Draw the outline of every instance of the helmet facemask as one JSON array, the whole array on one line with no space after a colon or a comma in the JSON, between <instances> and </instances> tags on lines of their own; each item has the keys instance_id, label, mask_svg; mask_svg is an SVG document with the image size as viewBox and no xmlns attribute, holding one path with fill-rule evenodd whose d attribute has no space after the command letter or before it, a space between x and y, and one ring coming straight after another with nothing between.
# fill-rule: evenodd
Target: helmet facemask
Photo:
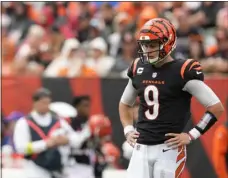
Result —
<instances>
[{"instance_id":1,"label":"helmet facemask","mask_svg":"<svg viewBox=\"0 0 228 178\"><path fill-rule=\"evenodd\" d=\"M161 52L163 48L163 44L158 40L138 40L139 49L138 53L140 58L143 63L149 63L154 65L164 59L160 57Z\"/></svg>"}]
</instances>

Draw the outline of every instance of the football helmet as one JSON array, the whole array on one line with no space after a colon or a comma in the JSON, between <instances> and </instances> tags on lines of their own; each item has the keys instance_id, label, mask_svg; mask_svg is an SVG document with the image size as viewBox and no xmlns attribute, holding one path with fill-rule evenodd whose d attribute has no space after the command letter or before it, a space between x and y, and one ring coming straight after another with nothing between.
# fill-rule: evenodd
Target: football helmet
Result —
<instances>
[{"instance_id":1,"label":"football helmet","mask_svg":"<svg viewBox=\"0 0 228 178\"><path fill-rule=\"evenodd\" d=\"M139 46L139 50L138 53L140 58L143 63L148 63L155 64L163 60L175 49L176 45L176 39L177 39L176 35L176 31L174 27L168 20L161 18L155 18L146 22L140 30L137 36L137 41Z\"/></svg>"},{"instance_id":2,"label":"football helmet","mask_svg":"<svg viewBox=\"0 0 228 178\"><path fill-rule=\"evenodd\" d=\"M104 154L106 162L113 165L114 166L117 162L120 157L120 149L115 145L111 142L108 142L103 144L101 149L103 154Z\"/></svg>"},{"instance_id":3,"label":"football helmet","mask_svg":"<svg viewBox=\"0 0 228 178\"><path fill-rule=\"evenodd\" d=\"M90 117L89 121L89 125L93 136L103 137L111 135L112 131L111 123L108 117L103 115L99 115L101 114L97 115L94 115Z\"/></svg>"}]
</instances>

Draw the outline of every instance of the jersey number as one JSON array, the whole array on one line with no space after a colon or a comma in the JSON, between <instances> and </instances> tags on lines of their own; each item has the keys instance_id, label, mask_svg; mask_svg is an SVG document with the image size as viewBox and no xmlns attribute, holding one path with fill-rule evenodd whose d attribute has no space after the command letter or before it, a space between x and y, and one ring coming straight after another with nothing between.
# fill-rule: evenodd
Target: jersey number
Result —
<instances>
[{"instance_id":1,"label":"jersey number","mask_svg":"<svg viewBox=\"0 0 228 178\"><path fill-rule=\"evenodd\" d=\"M159 106L158 97L159 93L157 87L153 86L154 85L150 85L146 87L144 91L144 97L146 102L149 107L152 107L153 105L153 113L151 114L149 109L145 111L145 117L146 115L147 119L152 120L156 119L159 113ZM153 98L152 101L149 97L150 91L152 94Z\"/></svg>"}]
</instances>

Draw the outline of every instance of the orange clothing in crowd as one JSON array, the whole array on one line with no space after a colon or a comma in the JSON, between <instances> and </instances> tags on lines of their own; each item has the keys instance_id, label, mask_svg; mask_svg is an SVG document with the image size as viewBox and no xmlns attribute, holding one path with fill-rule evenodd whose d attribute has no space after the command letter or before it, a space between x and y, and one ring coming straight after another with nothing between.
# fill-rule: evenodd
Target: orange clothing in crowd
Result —
<instances>
[{"instance_id":1,"label":"orange clothing in crowd","mask_svg":"<svg viewBox=\"0 0 228 178\"><path fill-rule=\"evenodd\" d=\"M219 126L215 132L213 143L213 160L215 168L218 178L228 178L228 169L227 171L228 165L228 121L226 124Z\"/></svg>"},{"instance_id":2,"label":"orange clothing in crowd","mask_svg":"<svg viewBox=\"0 0 228 178\"><path fill-rule=\"evenodd\" d=\"M83 65L81 72L81 77L90 77L88 78L93 77L98 77L97 73L92 69L88 67L84 66Z\"/></svg>"},{"instance_id":3,"label":"orange clothing in crowd","mask_svg":"<svg viewBox=\"0 0 228 178\"><path fill-rule=\"evenodd\" d=\"M97 73L92 69L85 66L82 66L81 70L80 77L98 77ZM67 77L69 72L68 68L65 67L61 68L58 72L58 77Z\"/></svg>"}]
</instances>

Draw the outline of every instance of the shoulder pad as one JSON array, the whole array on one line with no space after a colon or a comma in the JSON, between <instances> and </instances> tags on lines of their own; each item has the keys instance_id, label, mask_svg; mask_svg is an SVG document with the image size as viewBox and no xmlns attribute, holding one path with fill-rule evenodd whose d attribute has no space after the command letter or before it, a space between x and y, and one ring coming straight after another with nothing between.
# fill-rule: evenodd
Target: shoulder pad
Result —
<instances>
[{"instance_id":1,"label":"shoulder pad","mask_svg":"<svg viewBox=\"0 0 228 178\"><path fill-rule=\"evenodd\" d=\"M128 74L127 72L128 77L132 78L133 77L135 76L137 65L140 59L138 58L134 60L130 66L128 70Z\"/></svg>"},{"instance_id":2,"label":"shoulder pad","mask_svg":"<svg viewBox=\"0 0 228 178\"><path fill-rule=\"evenodd\" d=\"M181 69L180 73L183 80L187 81L195 79L202 80L202 81L204 80L204 76L201 65L197 60L189 59L187 60L185 60L181 67Z\"/></svg>"}]
</instances>

